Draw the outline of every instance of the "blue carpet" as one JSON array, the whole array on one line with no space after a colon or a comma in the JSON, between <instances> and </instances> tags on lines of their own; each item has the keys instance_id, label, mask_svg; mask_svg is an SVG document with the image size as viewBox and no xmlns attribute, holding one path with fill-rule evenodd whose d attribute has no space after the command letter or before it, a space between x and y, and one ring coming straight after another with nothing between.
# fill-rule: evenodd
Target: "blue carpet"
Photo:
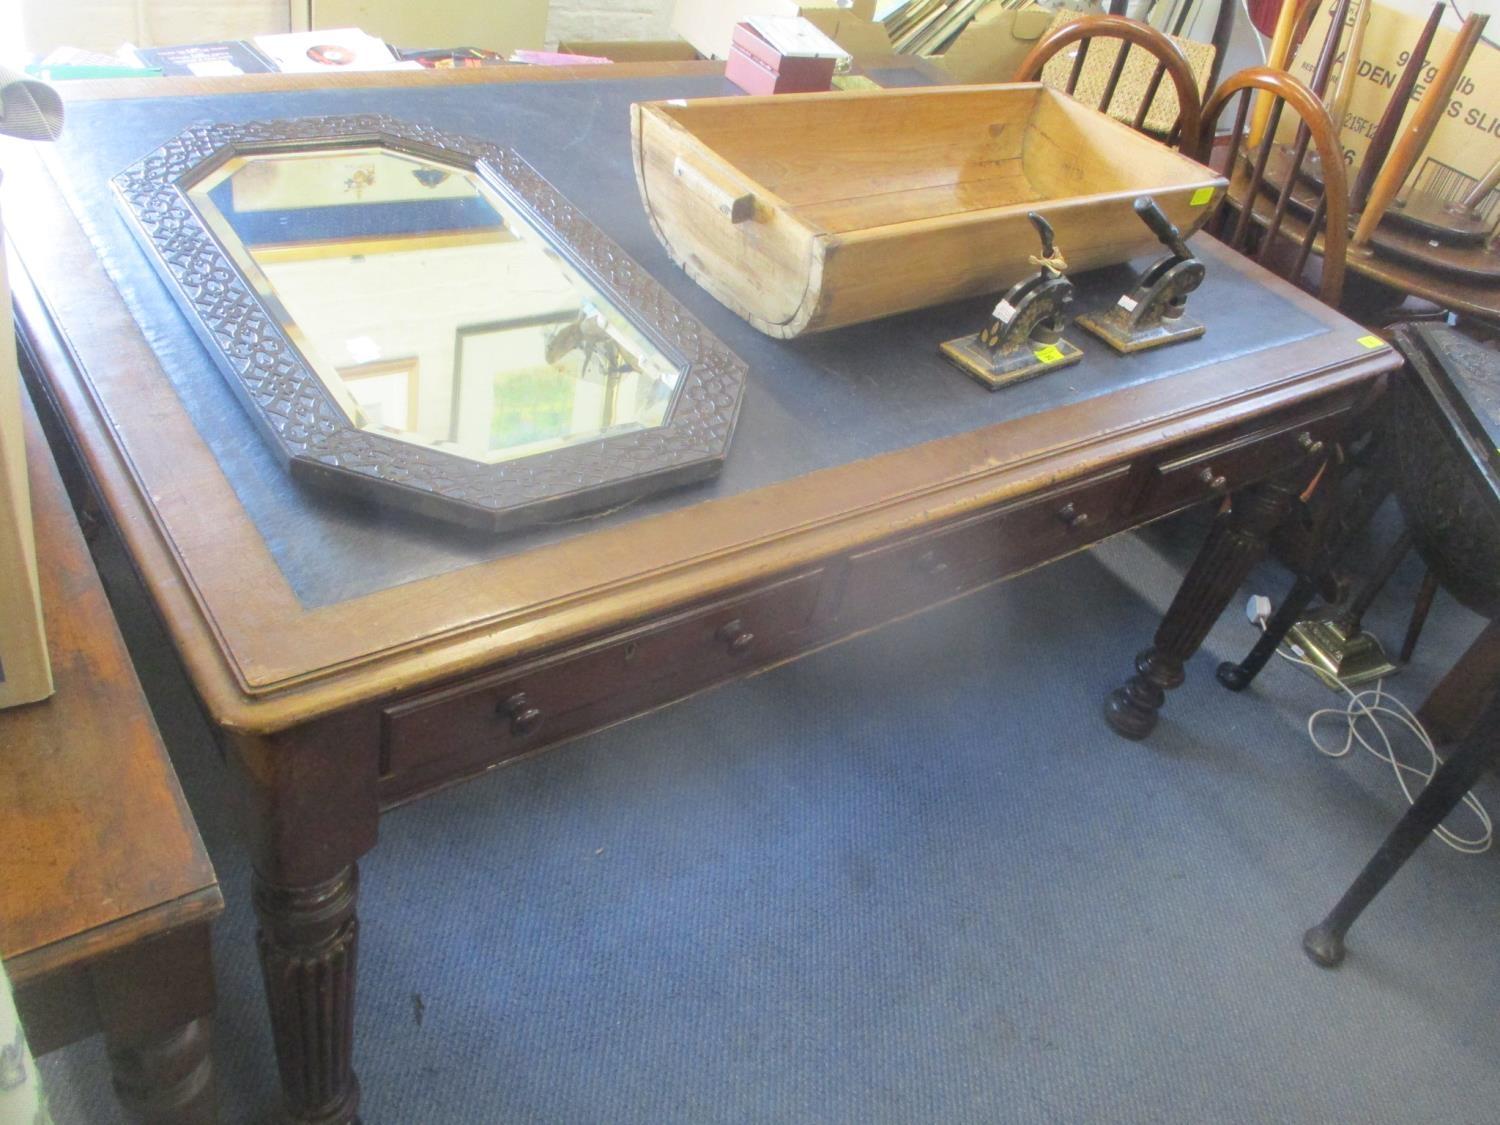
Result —
<instances>
[{"instance_id":1,"label":"blue carpet","mask_svg":"<svg viewBox=\"0 0 1500 1125\"><path fill-rule=\"evenodd\" d=\"M1298 936L1330 904L1400 813L1400 796L1373 758L1327 761L1305 743L1304 716L1332 696L1279 661L1243 696L1215 685L1212 666L1254 640L1242 615L1226 614L1148 744L1126 744L1105 731L1097 707L1151 633L1203 525L1177 519L777 671L584 740L392 814L363 870L359 1060L366 1123L1069 1122L1490 1122L1500 1118L1496 860L1426 846L1353 931L1350 961L1335 974L1311 966ZM229 835L224 778L190 694L127 578L106 564L140 667L231 903L215 934L221 999L216 1054L225 1122L266 1121L277 1102L252 941L247 868ZM117 1121L99 1045L84 1043L43 1063L60 1123ZM1441 597L1416 663L1391 684L1414 705L1478 630L1477 620ZM1405 567L1370 619L1379 635L1396 643L1419 569ZM1256 580L1279 597L1287 579L1272 568Z\"/></svg>"}]
</instances>

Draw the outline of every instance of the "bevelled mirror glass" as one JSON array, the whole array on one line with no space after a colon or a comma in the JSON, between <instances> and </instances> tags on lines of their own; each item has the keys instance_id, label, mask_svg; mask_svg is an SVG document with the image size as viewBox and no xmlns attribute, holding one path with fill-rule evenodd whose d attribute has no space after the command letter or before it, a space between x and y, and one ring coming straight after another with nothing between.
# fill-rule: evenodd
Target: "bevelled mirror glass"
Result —
<instances>
[{"instance_id":1,"label":"bevelled mirror glass","mask_svg":"<svg viewBox=\"0 0 1500 1125\"><path fill-rule=\"evenodd\" d=\"M199 127L117 177L115 187L211 351L298 476L316 483L365 488L392 503L487 527L575 514L715 472L725 456L743 383L743 366L650 278L512 153L389 119L362 117Z\"/></svg>"}]
</instances>

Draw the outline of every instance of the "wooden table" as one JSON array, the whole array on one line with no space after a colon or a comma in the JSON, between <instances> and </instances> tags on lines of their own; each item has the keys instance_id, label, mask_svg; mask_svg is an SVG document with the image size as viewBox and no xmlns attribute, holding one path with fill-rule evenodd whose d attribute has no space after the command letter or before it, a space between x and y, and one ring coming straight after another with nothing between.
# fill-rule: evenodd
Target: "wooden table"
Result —
<instances>
[{"instance_id":1,"label":"wooden table","mask_svg":"<svg viewBox=\"0 0 1500 1125\"><path fill-rule=\"evenodd\" d=\"M7 874L0 881L0 951L33 1052L38 1055L103 1031L119 1097L133 1115L155 1123L212 1122L214 1090L209 1052L213 992L208 925L224 906L213 871L153 721L53 461L28 403L26 436L42 597L56 693L48 700L0 712L0 850Z\"/></svg>"},{"instance_id":2,"label":"wooden table","mask_svg":"<svg viewBox=\"0 0 1500 1125\"><path fill-rule=\"evenodd\" d=\"M617 239L752 365L740 430L720 481L502 550L473 545L398 577L373 555L426 552L427 525L381 523L244 473L243 417L196 403L214 373L167 310L144 331L131 312L161 298L133 282L146 265L118 243L104 261L41 167L23 164L8 182L19 322L33 371L50 398L166 623L243 789L262 957L288 1115L299 1121L351 1121L360 1097L352 1065L358 858L375 845L381 810L527 754L879 626L1201 501L1234 496L1135 676L1109 705L1115 727L1138 738L1320 456L1398 358L1351 323L1203 238L1210 280L1195 300L1211 323L1203 342L1120 360L1082 336L1089 357L1072 371L992 395L937 358L938 332L978 328L986 301L789 343L757 337L665 261L625 185L625 102L595 107L614 78L652 76L666 97L716 71L706 63L551 72L355 76L395 115L409 90L436 98L442 84L484 83L486 113L518 79L568 80L559 88L516 87L525 105L496 119L498 128L540 114L549 135L521 152L585 196L602 177ZM852 449L817 467L738 487L771 447L784 462L823 440ZM322 542L332 552L370 530L370 548L312 594L303 582ZM118 85L69 91L75 122L107 120L104 100L133 92ZM158 106L185 87L168 80L132 89L153 101L129 103L134 128ZM349 101L311 79L207 86L210 90L295 89ZM277 113L276 102L222 102L212 112ZM1091 300L1113 300L1119 277L1093 285ZM303 94L297 112L316 112L323 102ZM573 135L574 121L605 132ZM906 414L874 409L889 398ZM922 429L941 413L946 430Z\"/></svg>"}]
</instances>

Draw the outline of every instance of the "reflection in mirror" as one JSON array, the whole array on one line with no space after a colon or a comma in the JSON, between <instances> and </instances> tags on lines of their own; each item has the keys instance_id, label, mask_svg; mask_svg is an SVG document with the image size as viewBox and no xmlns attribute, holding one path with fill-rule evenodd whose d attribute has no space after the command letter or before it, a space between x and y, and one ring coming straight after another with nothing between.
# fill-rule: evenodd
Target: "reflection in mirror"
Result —
<instances>
[{"instance_id":1,"label":"reflection in mirror","mask_svg":"<svg viewBox=\"0 0 1500 1125\"><path fill-rule=\"evenodd\" d=\"M498 462L664 423L683 373L540 234L512 204L467 169L373 145L316 149L235 156L187 188L186 194L355 427L485 462Z\"/></svg>"}]
</instances>

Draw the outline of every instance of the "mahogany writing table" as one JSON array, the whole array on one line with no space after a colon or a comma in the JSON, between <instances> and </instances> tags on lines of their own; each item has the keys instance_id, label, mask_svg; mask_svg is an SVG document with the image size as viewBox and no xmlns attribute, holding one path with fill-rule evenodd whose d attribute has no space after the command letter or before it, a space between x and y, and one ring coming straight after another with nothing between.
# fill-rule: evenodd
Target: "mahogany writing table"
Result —
<instances>
[{"instance_id":1,"label":"mahogany writing table","mask_svg":"<svg viewBox=\"0 0 1500 1125\"><path fill-rule=\"evenodd\" d=\"M43 609L56 690L47 700L0 711L0 852L6 867L0 883L0 956L12 981L29 1044L38 1056L102 1031L118 1094L133 1118L163 1125L203 1125L214 1120L214 1087L208 1045L214 998L208 926L224 907L217 881L146 702L45 440L27 405L23 405Z\"/></svg>"},{"instance_id":2,"label":"mahogany writing table","mask_svg":"<svg viewBox=\"0 0 1500 1125\"><path fill-rule=\"evenodd\" d=\"M966 302L791 342L760 337L675 269L651 235L630 174L628 105L635 100L732 92L711 63L313 79L279 76L184 85L172 80L69 90L70 135L43 158L20 158L7 186L20 329L32 373L57 412L156 604L222 740L243 793L264 972L288 1114L297 1121L351 1121L359 1104L352 1055L358 858L375 845L380 811L497 765L884 624L1206 499L1225 509L1136 676L1109 707L1116 729L1139 737L1273 528L1352 414L1400 360L1347 320L1206 239L1197 240L1210 276L1192 306L1209 327L1204 339L1124 358L1082 335L1083 363L992 395L938 357L937 343L977 328L991 301ZM281 118L366 109L416 119L513 147L750 364L736 441L720 478L584 521L484 537L299 490L274 462L133 241L107 192L108 177L194 120ZM1080 279L1080 310L1113 301L1132 277L1123 267Z\"/></svg>"}]
</instances>

